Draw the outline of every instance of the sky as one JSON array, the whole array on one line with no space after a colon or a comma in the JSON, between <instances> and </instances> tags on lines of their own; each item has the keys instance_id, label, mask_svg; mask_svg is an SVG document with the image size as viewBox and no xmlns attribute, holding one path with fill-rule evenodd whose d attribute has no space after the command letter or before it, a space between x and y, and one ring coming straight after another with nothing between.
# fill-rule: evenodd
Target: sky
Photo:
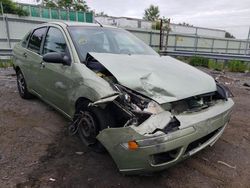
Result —
<instances>
[{"instance_id":1,"label":"sky","mask_svg":"<svg viewBox=\"0 0 250 188\"><path fill-rule=\"evenodd\" d=\"M152 4L159 7L160 11L160 15L165 17L170 18L172 23L180 23L185 22L195 26L213 28L227 30L237 38L246 39L247 37L250 25L250 0L85 0L90 8L97 13L102 11L111 16L115 16L119 17L121 16L139 18L143 18L144 10ZM37 0L18 0L16 1L29 3Z\"/></svg>"},{"instance_id":2,"label":"sky","mask_svg":"<svg viewBox=\"0 0 250 188\"><path fill-rule=\"evenodd\" d=\"M95 12L99 12L103 11L107 14L111 16L122 16L138 18L143 18L144 10L150 6L151 4L159 6L160 11L160 15L165 17L170 18L172 23L179 23L185 22L195 26L214 28L226 30L233 34L237 38L247 39L247 37L250 25L250 0L86 0L88 6L95 10Z\"/></svg>"}]
</instances>

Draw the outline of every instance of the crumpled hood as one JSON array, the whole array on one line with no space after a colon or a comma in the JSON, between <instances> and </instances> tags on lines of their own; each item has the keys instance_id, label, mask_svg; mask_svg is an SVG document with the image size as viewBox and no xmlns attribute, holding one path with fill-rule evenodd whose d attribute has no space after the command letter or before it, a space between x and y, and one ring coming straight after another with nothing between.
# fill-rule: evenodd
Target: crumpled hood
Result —
<instances>
[{"instance_id":1,"label":"crumpled hood","mask_svg":"<svg viewBox=\"0 0 250 188\"><path fill-rule=\"evenodd\" d=\"M213 78L205 73L189 65L171 57L167 56L143 55L110 54L106 53L90 53L94 58L110 71L117 80L121 84L146 96L151 98L160 104L171 102L186 98L193 96L211 92L216 91L216 84Z\"/></svg>"}]
</instances>

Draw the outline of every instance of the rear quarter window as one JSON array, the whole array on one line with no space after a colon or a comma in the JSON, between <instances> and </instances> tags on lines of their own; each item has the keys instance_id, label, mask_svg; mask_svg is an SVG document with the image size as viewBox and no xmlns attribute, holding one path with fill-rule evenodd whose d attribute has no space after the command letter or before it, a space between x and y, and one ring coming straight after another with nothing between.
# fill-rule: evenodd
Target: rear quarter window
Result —
<instances>
[{"instance_id":1,"label":"rear quarter window","mask_svg":"<svg viewBox=\"0 0 250 188\"><path fill-rule=\"evenodd\" d=\"M33 32L33 33L29 41L28 48L29 49L35 52L36 53L40 54L40 49L43 37L44 37L45 33L47 28L45 27L37 29Z\"/></svg>"}]
</instances>

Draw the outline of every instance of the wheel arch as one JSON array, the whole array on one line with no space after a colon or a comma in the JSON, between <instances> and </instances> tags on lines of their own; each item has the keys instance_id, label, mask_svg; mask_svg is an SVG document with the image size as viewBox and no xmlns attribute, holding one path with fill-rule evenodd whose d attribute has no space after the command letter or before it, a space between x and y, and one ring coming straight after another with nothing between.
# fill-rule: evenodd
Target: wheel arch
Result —
<instances>
[{"instance_id":1,"label":"wheel arch","mask_svg":"<svg viewBox=\"0 0 250 188\"><path fill-rule=\"evenodd\" d=\"M81 103L88 102L93 102L91 100L85 97L80 97L76 100L75 105L75 112L77 109L79 104L80 105Z\"/></svg>"},{"instance_id":2,"label":"wheel arch","mask_svg":"<svg viewBox=\"0 0 250 188\"><path fill-rule=\"evenodd\" d=\"M20 67L18 66L13 66L14 69L16 73L19 71L21 71Z\"/></svg>"}]
</instances>

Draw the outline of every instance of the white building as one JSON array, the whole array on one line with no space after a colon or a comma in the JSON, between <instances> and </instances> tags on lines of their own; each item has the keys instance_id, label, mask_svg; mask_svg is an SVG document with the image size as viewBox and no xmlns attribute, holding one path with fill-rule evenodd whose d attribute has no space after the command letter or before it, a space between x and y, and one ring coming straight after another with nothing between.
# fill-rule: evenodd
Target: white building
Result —
<instances>
[{"instance_id":1,"label":"white building","mask_svg":"<svg viewBox=\"0 0 250 188\"><path fill-rule=\"evenodd\" d=\"M151 24L151 22L140 19L124 17L119 17L101 16L96 16L95 18L96 20L104 25L111 25L119 27L128 28L136 28L151 29L152 22Z\"/></svg>"},{"instance_id":2,"label":"white building","mask_svg":"<svg viewBox=\"0 0 250 188\"><path fill-rule=\"evenodd\" d=\"M37 5L41 4L43 0L11 0L18 3L28 4L33 5Z\"/></svg>"},{"instance_id":3,"label":"white building","mask_svg":"<svg viewBox=\"0 0 250 188\"><path fill-rule=\"evenodd\" d=\"M113 25L118 27L129 28L138 28L151 30L152 28L152 22L134 18L122 17L99 16L98 16L95 17L96 20L104 25ZM178 33L194 35L199 35L204 36L215 37L224 38L225 36L226 31L224 30L215 29L199 27L185 26L180 25L171 23L170 25L171 31L171 33Z\"/></svg>"}]
</instances>

